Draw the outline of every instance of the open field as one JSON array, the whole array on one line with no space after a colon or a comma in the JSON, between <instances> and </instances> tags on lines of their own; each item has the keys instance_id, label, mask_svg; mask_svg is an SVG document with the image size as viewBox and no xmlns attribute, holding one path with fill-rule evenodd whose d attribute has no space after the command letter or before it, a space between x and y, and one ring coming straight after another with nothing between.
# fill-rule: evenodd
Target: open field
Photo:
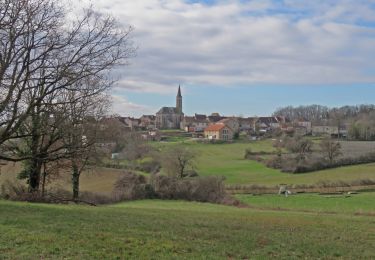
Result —
<instances>
[{"instance_id":1,"label":"open field","mask_svg":"<svg viewBox=\"0 0 375 260\"><path fill-rule=\"evenodd\" d=\"M86 171L82 173L80 180L80 187L81 191L88 191L107 194L112 192L113 186L116 180L120 177L123 170L118 169L100 168L95 169ZM17 181L21 181L16 178L17 174L21 169L21 164L9 164L2 167L2 172L0 175L0 185L6 180ZM62 174L59 180L54 181L52 185L48 185L49 188L54 188L71 189L71 181L70 176L68 172Z\"/></svg>"},{"instance_id":2,"label":"open field","mask_svg":"<svg viewBox=\"0 0 375 260\"><path fill-rule=\"evenodd\" d=\"M336 182L343 181L349 183L356 180L363 179L368 179L375 180L375 163L343 167L318 171L304 174L293 174L283 173L278 170L269 168L258 162L244 159L245 150L248 148L255 152L274 152L271 139L253 142L240 142L229 144L204 144L191 141L177 142L169 142L153 143L154 146L161 149L168 146L180 144L184 145L193 150L197 151L198 157L196 168L200 175L204 176L211 175L220 175L226 177L226 184L254 184L268 186L273 186L283 183L291 185L296 184L315 184L321 182ZM113 184L121 174L122 170L103 168L98 169L82 174L81 187L82 191L111 192ZM2 167L2 174L0 174L0 184L6 179L14 179L16 175L20 170L20 165L16 165L11 164ZM375 143L357 142L343 144L343 146L346 151L353 145L354 152L359 151L361 146L367 146L366 151L370 151ZM62 187L69 186L69 174L58 183Z\"/></svg>"},{"instance_id":3,"label":"open field","mask_svg":"<svg viewBox=\"0 0 375 260\"><path fill-rule=\"evenodd\" d=\"M340 141L343 153L352 156L357 156L372 152L375 152L375 141L371 142L361 141Z\"/></svg>"},{"instance_id":4,"label":"open field","mask_svg":"<svg viewBox=\"0 0 375 260\"><path fill-rule=\"evenodd\" d=\"M237 259L263 259L267 258L296 259L304 258L313 259L358 259L362 258L370 259L375 257L375 223L373 217L338 214L333 215L317 213L272 211L176 201L138 201L109 206L99 207L31 204L0 201L0 254L3 258L18 259L159 259Z\"/></svg>"},{"instance_id":5,"label":"open field","mask_svg":"<svg viewBox=\"0 0 375 260\"><path fill-rule=\"evenodd\" d=\"M283 173L278 170L269 168L258 162L243 159L245 151L248 147L254 152L271 152L275 151L272 145L271 139L253 142L225 144L204 144L192 142L185 142L182 144L198 152L198 161L196 167L200 175L221 175L226 177L226 184L256 184L268 186L273 186L281 183L294 184L315 184L322 181L328 181L333 182L342 181L349 182L360 179L370 179L375 180L375 163L371 164L358 165L325 170L302 174L293 174ZM159 147L170 145L174 145L177 143L167 143L159 145ZM351 144L347 143L344 149L348 150ZM355 142L356 152L358 149L359 142ZM372 144L361 143L372 148Z\"/></svg>"},{"instance_id":6,"label":"open field","mask_svg":"<svg viewBox=\"0 0 375 260\"><path fill-rule=\"evenodd\" d=\"M345 194L341 195L329 195L307 194L299 194L286 197L282 195L263 195L259 196L245 195L236 195L235 197L241 201L251 206L268 209L279 209L298 210L320 212L345 213L350 213L371 214L375 216L375 192L365 192L363 193L349 195Z\"/></svg>"}]
</instances>

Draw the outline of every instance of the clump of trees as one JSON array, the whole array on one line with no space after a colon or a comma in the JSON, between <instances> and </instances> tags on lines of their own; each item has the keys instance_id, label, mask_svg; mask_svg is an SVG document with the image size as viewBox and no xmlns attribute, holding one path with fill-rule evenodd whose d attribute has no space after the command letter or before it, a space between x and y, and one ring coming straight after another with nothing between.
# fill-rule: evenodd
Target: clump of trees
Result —
<instances>
[{"instance_id":1,"label":"clump of trees","mask_svg":"<svg viewBox=\"0 0 375 260\"><path fill-rule=\"evenodd\" d=\"M343 157L342 148L340 142L331 138L326 138L321 140L320 143L314 146L312 141L304 137L298 136L292 137L285 137L281 140L276 141L274 146L275 146L277 150L275 155L264 161L268 167L279 169L284 172L295 173L302 173L315 171L330 168L359 164L375 162L375 153L369 153L354 157L350 156ZM283 148L288 152L281 152Z\"/></svg>"},{"instance_id":2,"label":"clump of trees","mask_svg":"<svg viewBox=\"0 0 375 260\"><path fill-rule=\"evenodd\" d=\"M109 102L108 91L113 83L110 79L109 73L115 66L126 63L129 58L133 56L135 50L130 39L132 28L120 28L113 17L99 13L90 8L85 8L73 19L69 15L65 4L56 0L0 0L0 160L23 163L22 177L27 179L29 193L39 194L47 179L52 176L62 167L71 173L73 198L77 199L79 195L79 178L83 170L95 156L95 142L98 131L98 123L107 111Z\"/></svg>"},{"instance_id":3,"label":"clump of trees","mask_svg":"<svg viewBox=\"0 0 375 260\"><path fill-rule=\"evenodd\" d=\"M312 122L313 125L326 125L338 127L338 129L347 128L347 138L353 140L359 140L366 141L375 140L375 105L346 106L335 108L329 108L325 106L317 105L310 105L308 106L304 106L294 107L290 106L277 109L274 113L274 116L283 116L293 122L300 120L306 120Z\"/></svg>"},{"instance_id":4,"label":"clump of trees","mask_svg":"<svg viewBox=\"0 0 375 260\"><path fill-rule=\"evenodd\" d=\"M200 177L194 170L194 166L197 158L197 153L187 147L178 145L169 147L158 152L154 155L161 164L161 172L153 172L148 179L131 171L124 172L122 177L115 183L113 195L114 200L153 199L151 198L168 199L177 199L193 201L209 202L216 203L233 204L238 203L225 193L224 178L217 176Z\"/></svg>"},{"instance_id":5,"label":"clump of trees","mask_svg":"<svg viewBox=\"0 0 375 260\"><path fill-rule=\"evenodd\" d=\"M224 178L217 176L210 176L190 178L183 178L185 179L158 174L154 174L148 180L144 177L132 172L125 172L121 178L114 184L113 201L129 200L150 199L158 198L161 199L174 199L205 202L220 203L230 204L229 202L234 203L235 201L228 196L225 191L225 187L223 182Z\"/></svg>"},{"instance_id":6,"label":"clump of trees","mask_svg":"<svg viewBox=\"0 0 375 260\"><path fill-rule=\"evenodd\" d=\"M288 137L290 136L285 136L281 140L277 140L274 144L274 146L277 150L276 155L266 161L267 166L278 169L280 169L285 172L300 173L323 169L332 167L335 165L335 161L341 154L341 146L339 142L329 138L323 139L319 145L320 149L313 153L314 143L308 138L300 136ZM282 153L283 148L289 153Z\"/></svg>"}]
</instances>

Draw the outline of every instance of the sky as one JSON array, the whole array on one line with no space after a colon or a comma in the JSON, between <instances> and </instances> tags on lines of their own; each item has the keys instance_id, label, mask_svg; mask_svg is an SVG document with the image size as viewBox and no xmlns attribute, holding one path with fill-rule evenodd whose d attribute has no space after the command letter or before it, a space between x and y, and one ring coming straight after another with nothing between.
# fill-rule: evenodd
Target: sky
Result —
<instances>
[{"instance_id":1,"label":"sky","mask_svg":"<svg viewBox=\"0 0 375 260\"><path fill-rule=\"evenodd\" d=\"M137 48L137 55L129 61L129 65L116 70L117 82L112 92L113 100L113 113L125 116L139 116L143 114L154 114L163 106L174 106L178 85L182 85L183 109L186 114L219 112L224 115L258 116L270 114L281 106L317 104L335 106L375 103L375 0L204 0L81 0L83 4L91 3L95 9L113 15L123 27L131 25L134 29L131 39Z\"/></svg>"}]
</instances>

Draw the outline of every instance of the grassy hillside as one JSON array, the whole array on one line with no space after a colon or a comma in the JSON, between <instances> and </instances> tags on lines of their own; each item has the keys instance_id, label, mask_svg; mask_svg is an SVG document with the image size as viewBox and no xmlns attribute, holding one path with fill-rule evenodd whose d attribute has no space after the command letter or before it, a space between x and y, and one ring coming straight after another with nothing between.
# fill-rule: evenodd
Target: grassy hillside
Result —
<instances>
[{"instance_id":1,"label":"grassy hillside","mask_svg":"<svg viewBox=\"0 0 375 260\"><path fill-rule=\"evenodd\" d=\"M287 198L281 195L263 195L259 196L245 195L236 195L236 198L245 203L255 207L274 209L302 210L305 211L328 212L343 213L354 213L373 214L375 217L375 192L368 192L366 193L362 193L350 195L329 195L329 196L314 194L301 194L289 196Z\"/></svg>"},{"instance_id":2,"label":"grassy hillside","mask_svg":"<svg viewBox=\"0 0 375 260\"><path fill-rule=\"evenodd\" d=\"M172 201L139 201L103 207L46 205L19 203L0 201L0 256L12 259L123 259L201 259L261 259L278 257L282 259L317 258L331 259L336 258L354 259L365 258L370 259L375 257L375 231L374 218L341 214L329 215L312 213L272 211L237 208L207 204Z\"/></svg>"},{"instance_id":3,"label":"grassy hillside","mask_svg":"<svg viewBox=\"0 0 375 260\"><path fill-rule=\"evenodd\" d=\"M291 174L283 173L278 170L268 168L261 163L244 159L245 150L249 148L254 152L270 152L274 151L271 139L245 143L219 144L203 144L191 142L185 142L182 144L198 152L198 161L196 166L198 171L201 175L221 175L226 177L226 184L258 184L272 186L282 183L293 184L314 184L321 181L330 181L335 182L340 180L348 182L360 179L371 179L375 180L375 164L370 164L351 166L325 170L303 174ZM171 145L176 145L176 143L167 143L159 146L160 147ZM345 145L346 150L348 145Z\"/></svg>"},{"instance_id":4,"label":"grassy hillside","mask_svg":"<svg viewBox=\"0 0 375 260\"><path fill-rule=\"evenodd\" d=\"M291 174L283 173L278 170L268 168L261 163L254 161L243 159L245 151L248 148L255 152L263 151L268 152L274 151L271 139L253 142L225 144L203 144L190 141L176 142L154 143L156 147L162 149L168 146L182 144L196 151L198 155L196 167L200 175L217 175L226 176L226 184L255 184L269 186L274 186L281 183L294 184L315 184L321 181L335 182L340 181L351 182L360 179L370 179L375 180L375 163L337 168L302 174ZM99 168L94 171L88 171L82 175L81 184L82 191L92 191L108 193L112 191L113 184L121 174L122 170ZM0 184L6 179L14 179L16 175L20 170L20 165L16 165L11 164L2 167L2 174L0 174ZM69 187L70 178L69 173L57 184L62 187ZM356 142L354 146L358 153L360 143ZM350 143L344 144L346 152L349 149ZM366 145L372 149L373 144Z\"/></svg>"}]
</instances>

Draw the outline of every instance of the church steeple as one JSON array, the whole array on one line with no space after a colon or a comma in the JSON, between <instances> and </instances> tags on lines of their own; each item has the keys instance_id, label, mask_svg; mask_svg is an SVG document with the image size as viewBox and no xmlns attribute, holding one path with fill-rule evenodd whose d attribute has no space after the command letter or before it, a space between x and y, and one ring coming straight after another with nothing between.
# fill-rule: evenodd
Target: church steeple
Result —
<instances>
[{"instance_id":1,"label":"church steeple","mask_svg":"<svg viewBox=\"0 0 375 260\"><path fill-rule=\"evenodd\" d=\"M178 113L181 114L182 114L182 98L180 85L179 84L178 91L176 98L176 108Z\"/></svg>"}]
</instances>

